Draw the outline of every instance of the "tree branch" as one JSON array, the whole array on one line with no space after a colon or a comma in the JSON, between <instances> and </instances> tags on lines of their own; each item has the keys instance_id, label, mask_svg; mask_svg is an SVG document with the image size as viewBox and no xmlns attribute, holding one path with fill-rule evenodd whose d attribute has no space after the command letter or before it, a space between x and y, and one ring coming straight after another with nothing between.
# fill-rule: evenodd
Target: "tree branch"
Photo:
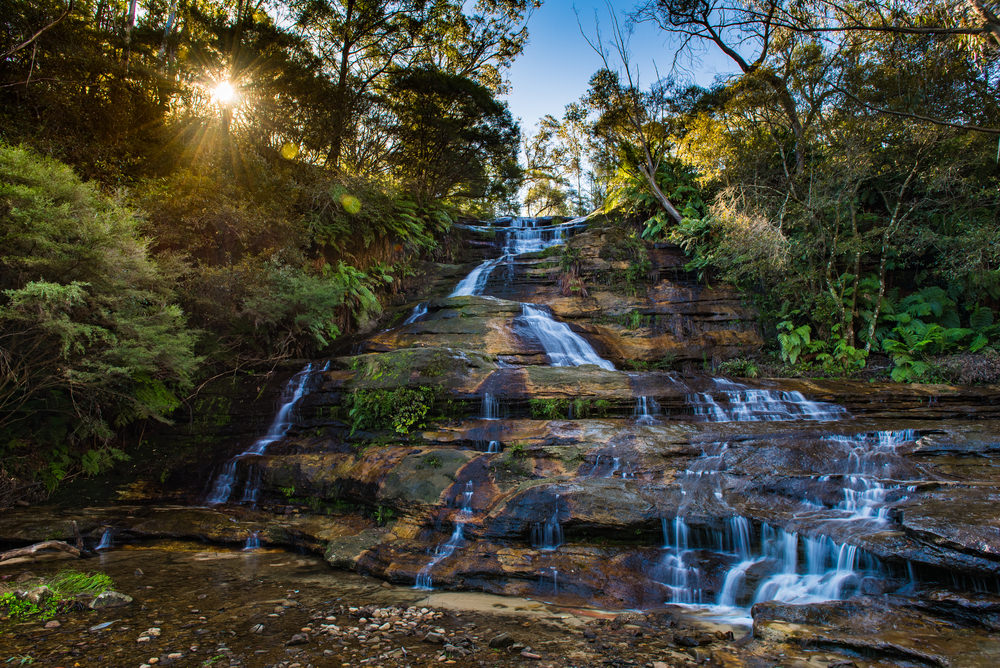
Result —
<instances>
[{"instance_id":1,"label":"tree branch","mask_svg":"<svg viewBox=\"0 0 1000 668\"><path fill-rule=\"evenodd\" d=\"M915 120L958 129L996 135L1000 135L1000 128L992 128L953 122L912 113L899 111L877 107L862 100L855 95L837 86L833 86L833 89L869 110L877 113Z\"/></svg>"},{"instance_id":2,"label":"tree branch","mask_svg":"<svg viewBox=\"0 0 1000 668\"><path fill-rule=\"evenodd\" d=\"M25 48L33 43L44 33L59 23L66 18L73 8L75 0L69 0L66 8L55 20L41 28L28 39L4 53L0 56L0 60L5 60L15 53Z\"/></svg>"}]
</instances>

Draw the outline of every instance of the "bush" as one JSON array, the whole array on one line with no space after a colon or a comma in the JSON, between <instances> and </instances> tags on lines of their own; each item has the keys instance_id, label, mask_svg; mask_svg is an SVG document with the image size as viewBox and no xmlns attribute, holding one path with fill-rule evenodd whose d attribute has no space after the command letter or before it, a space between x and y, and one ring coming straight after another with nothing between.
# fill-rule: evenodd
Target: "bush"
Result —
<instances>
[{"instance_id":1,"label":"bush","mask_svg":"<svg viewBox=\"0 0 1000 668\"><path fill-rule=\"evenodd\" d=\"M195 333L189 330L168 281L147 254L147 242L137 233L135 214L77 178L67 166L24 150L0 144L0 365L0 455L8 472L20 478L40 478L51 491L64 477L79 472L97 474L125 455L112 445L117 430L137 419L165 420L189 387L199 361L194 354Z\"/></svg>"},{"instance_id":2,"label":"bush","mask_svg":"<svg viewBox=\"0 0 1000 668\"><path fill-rule=\"evenodd\" d=\"M435 403L440 391L437 387L421 386L414 388L402 387L394 389L357 390L349 397L350 407L349 414L352 420L352 434L359 430L391 430L405 436L413 429L425 427L427 417Z\"/></svg>"},{"instance_id":3,"label":"bush","mask_svg":"<svg viewBox=\"0 0 1000 668\"><path fill-rule=\"evenodd\" d=\"M734 358L723 362L719 365L716 371L722 375L749 378L757 378L759 375L759 370L755 361L747 358Z\"/></svg>"}]
</instances>

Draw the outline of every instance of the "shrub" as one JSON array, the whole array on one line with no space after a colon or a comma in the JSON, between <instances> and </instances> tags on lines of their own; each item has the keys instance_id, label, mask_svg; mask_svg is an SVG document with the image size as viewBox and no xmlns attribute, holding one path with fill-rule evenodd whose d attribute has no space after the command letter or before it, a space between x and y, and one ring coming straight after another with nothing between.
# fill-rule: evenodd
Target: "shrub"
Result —
<instances>
[{"instance_id":1,"label":"shrub","mask_svg":"<svg viewBox=\"0 0 1000 668\"><path fill-rule=\"evenodd\" d=\"M424 386L414 388L402 387L394 389L357 390L350 397L350 407L349 414L352 420L352 434L358 430L392 430L401 435L407 435L412 429L424 427L428 416L440 393L440 388Z\"/></svg>"},{"instance_id":2,"label":"shrub","mask_svg":"<svg viewBox=\"0 0 1000 668\"><path fill-rule=\"evenodd\" d=\"M757 378L759 374L759 370L755 361L747 358L734 358L723 362L717 367L717 372L723 375L750 378Z\"/></svg>"},{"instance_id":3,"label":"shrub","mask_svg":"<svg viewBox=\"0 0 1000 668\"><path fill-rule=\"evenodd\" d=\"M198 360L193 351L195 338L173 296L169 281L147 255L147 241L138 235L136 215L75 176L66 166L23 149L0 145L0 375L0 458L14 476L41 479L50 490L68 475L78 472L95 475L125 455L112 445L116 430L138 419L164 420L179 403L179 394L191 387Z\"/></svg>"}]
</instances>

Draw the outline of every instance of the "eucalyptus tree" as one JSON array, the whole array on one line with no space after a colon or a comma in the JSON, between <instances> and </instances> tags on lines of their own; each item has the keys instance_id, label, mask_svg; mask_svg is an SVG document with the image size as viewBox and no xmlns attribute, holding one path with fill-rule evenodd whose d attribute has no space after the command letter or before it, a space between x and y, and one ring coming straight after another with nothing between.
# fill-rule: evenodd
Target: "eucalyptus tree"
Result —
<instances>
[{"instance_id":1,"label":"eucalyptus tree","mask_svg":"<svg viewBox=\"0 0 1000 668\"><path fill-rule=\"evenodd\" d=\"M488 89L468 78L431 67L394 70L388 88L390 92L387 102L393 121L390 132L392 139L388 160L394 172L416 195L422 203L441 198L455 200L504 197L519 181L520 174L517 162L519 129L505 104L497 101Z\"/></svg>"}]
</instances>

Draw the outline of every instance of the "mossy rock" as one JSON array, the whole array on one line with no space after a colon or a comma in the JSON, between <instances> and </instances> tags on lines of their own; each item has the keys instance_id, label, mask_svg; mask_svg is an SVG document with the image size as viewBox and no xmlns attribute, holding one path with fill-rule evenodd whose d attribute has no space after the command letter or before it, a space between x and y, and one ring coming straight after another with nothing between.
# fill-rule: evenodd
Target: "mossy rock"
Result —
<instances>
[{"instance_id":1,"label":"mossy rock","mask_svg":"<svg viewBox=\"0 0 1000 668\"><path fill-rule=\"evenodd\" d=\"M390 503L405 512L413 503L426 504L435 504L439 502L443 493L454 483L460 470L470 461L482 453L447 449L442 449L429 452L424 451L408 456L387 475L381 486L379 496L382 501ZM433 456L433 463L428 461Z\"/></svg>"},{"instance_id":2,"label":"mossy rock","mask_svg":"<svg viewBox=\"0 0 1000 668\"><path fill-rule=\"evenodd\" d=\"M339 359L340 363L355 371L355 376L347 384L348 389L383 389L404 386L435 385L446 387L462 387L470 375L487 375L497 368L497 364L490 356L474 352L449 348L428 347L424 348L408 348L380 353L374 353Z\"/></svg>"}]
</instances>

